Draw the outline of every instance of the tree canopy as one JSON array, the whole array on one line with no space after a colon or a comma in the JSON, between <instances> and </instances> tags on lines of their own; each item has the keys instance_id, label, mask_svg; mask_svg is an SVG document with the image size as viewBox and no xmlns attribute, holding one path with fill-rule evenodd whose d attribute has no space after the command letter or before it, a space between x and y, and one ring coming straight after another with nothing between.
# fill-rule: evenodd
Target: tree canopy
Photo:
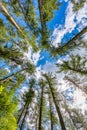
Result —
<instances>
[{"instance_id":1,"label":"tree canopy","mask_svg":"<svg viewBox=\"0 0 87 130\"><path fill-rule=\"evenodd\" d=\"M87 32L87 26L83 27L71 38L65 42L58 43L58 47L52 46L52 31L50 27L50 23L55 17L55 12L59 13L61 7L64 3L59 0L1 0L0 3L0 130L48 130L81 130L79 129L86 130L87 128L87 122L86 124L87 116L87 110L85 110L87 103L87 77L86 79L87 71L87 54L86 56L87 48L87 39L85 39ZM41 61L41 55L46 52L49 53L49 59L54 58L52 69L48 67L45 72L44 65L38 63L36 64L38 56ZM77 13L86 4L86 0L81 1L74 0L69 1L73 6L73 13ZM76 107L76 103L78 93L82 96L84 108ZM47 54L43 56L47 58ZM82 101L80 105L82 105ZM40 54L40 56L37 55Z\"/></svg>"}]
</instances>

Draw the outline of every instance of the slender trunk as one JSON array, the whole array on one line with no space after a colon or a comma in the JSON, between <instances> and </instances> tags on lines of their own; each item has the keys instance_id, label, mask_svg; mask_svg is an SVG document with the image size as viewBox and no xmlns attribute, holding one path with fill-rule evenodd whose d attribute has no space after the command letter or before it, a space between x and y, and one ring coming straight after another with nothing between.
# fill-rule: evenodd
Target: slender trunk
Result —
<instances>
[{"instance_id":1,"label":"slender trunk","mask_svg":"<svg viewBox=\"0 0 87 130\"><path fill-rule=\"evenodd\" d=\"M37 130L37 120L36 118L36 123L35 130Z\"/></svg>"},{"instance_id":2,"label":"slender trunk","mask_svg":"<svg viewBox=\"0 0 87 130\"><path fill-rule=\"evenodd\" d=\"M54 101L56 108L59 118L62 130L66 130L65 123L64 123L62 115L59 107L56 103L55 98Z\"/></svg>"},{"instance_id":3,"label":"slender trunk","mask_svg":"<svg viewBox=\"0 0 87 130\"><path fill-rule=\"evenodd\" d=\"M0 2L0 9L3 13L4 11L4 14L7 18L17 29L21 34L22 32L22 35L24 35L21 29L12 16L11 16L6 8L2 2Z\"/></svg>"},{"instance_id":4,"label":"slender trunk","mask_svg":"<svg viewBox=\"0 0 87 130\"><path fill-rule=\"evenodd\" d=\"M42 0L38 0L38 5L40 16L41 26L43 31L44 24L43 26L43 18L42 5Z\"/></svg>"},{"instance_id":5,"label":"slender trunk","mask_svg":"<svg viewBox=\"0 0 87 130\"><path fill-rule=\"evenodd\" d=\"M67 76L64 78L70 82L75 85L75 87L79 89L87 96L87 94L84 89L79 86L75 81L72 80L74 79L71 79Z\"/></svg>"},{"instance_id":6,"label":"slender trunk","mask_svg":"<svg viewBox=\"0 0 87 130\"><path fill-rule=\"evenodd\" d=\"M69 70L76 71L74 72L80 73L86 75L87 75L87 70L76 69L74 68L75 67L67 66Z\"/></svg>"},{"instance_id":7,"label":"slender trunk","mask_svg":"<svg viewBox=\"0 0 87 130\"><path fill-rule=\"evenodd\" d=\"M4 82L9 79L16 75L16 74L21 72L27 69L28 68L24 68L24 69L18 71L4 78L0 79L0 83Z\"/></svg>"},{"instance_id":8,"label":"slender trunk","mask_svg":"<svg viewBox=\"0 0 87 130\"><path fill-rule=\"evenodd\" d=\"M50 114L51 126L51 130L53 130L53 124L52 117L52 113L50 109ZM51 105L50 108L51 110Z\"/></svg>"},{"instance_id":9,"label":"slender trunk","mask_svg":"<svg viewBox=\"0 0 87 130\"><path fill-rule=\"evenodd\" d=\"M43 7L42 9L43 5L43 0L38 0L38 5L40 16L41 27L42 41L42 45L43 45L47 44L45 34L46 36L47 30L46 25L46 21L44 20Z\"/></svg>"},{"instance_id":10,"label":"slender trunk","mask_svg":"<svg viewBox=\"0 0 87 130\"><path fill-rule=\"evenodd\" d=\"M64 45L58 48L57 49L58 52L60 49L63 49L68 46L73 44L75 41L76 40L80 38L80 36L81 36L85 33L87 32L87 25L83 30L76 35Z\"/></svg>"},{"instance_id":11,"label":"slender trunk","mask_svg":"<svg viewBox=\"0 0 87 130\"><path fill-rule=\"evenodd\" d=\"M26 36L23 32L22 30L13 17L11 16L6 8L2 2L0 2L0 9L6 17L10 23L14 25L16 28L21 34L24 38L24 40L27 42L25 43L29 43L29 42Z\"/></svg>"},{"instance_id":12,"label":"slender trunk","mask_svg":"<svg viewBox=\"0 0 87 130\"><path fill-rule=\"evenodd\" d=\"M34 94L34 90L33 92L32 86L29 91L26 103L18 119L17 123L19 124L20 128L20 130L22 130L23 125L27 114L28 108L30 104L32 101ZM22 117L23 113L24 113L24 115L21 123L20 125L20 121Z\"/></svg>"},{"instance_id":13,"label":"slender trunk","mask_svg":"<svg viewBox=\"0 0 87 130\"><path fill-rule=\"evenodd\" d=\"M21 113L18 118L17 123L18 124L19 124L22 116L24 112L24 111L26 108L28 104L28 102L25 103L27 104L25 104L23 109L22 109Z\"/></svg>"},{"instance_id":14,"label":"slender trunk","mask_svg":"<svg viewBox=\"0 0 87 130\"><path fill-rule=\"evenodd\" d=\"M23 129L24 122L27 114L27 111L28 107L27 107L23 118L22 122L20 126L20 130L24 130Z\"/></svg>"},{"instance_id":15,"label":"slender trunk","mask_svg":"<svg viewBox=\"0 0 87 130\"><path fill-rule=\"evenodd\" d=\"M68 108L66 109L72 122L75 129L77 130L78 129L74 120L71 114L71 113Z\"/></svg>"},{"instance_id":16,"label":"slender trunk","mask_svg":"<svg viewBox=\"0 0 87 130\"><path fill-rule=\"evenodd\" d=\"M65 109L67 112L70 118L70 120L75 130L77 130L77 127L75 122L73 118L72 117L70 110L69 110L67 105L66 98L65 99L64 95L60 95L62 99L64 102Z\"/></svg>"},{"instance_id":17,"label":"slender trunk","mask_svg":"<svg viewBox=\"0 0 87 130\"><path fill-rule=\"evenodd\" d=\"M38 130L41 130L42 128L42 111L43 99L43 87L45 86L40 87L42 88L40 101L40 105L39 116L39 123Z\"/></svg>"},{"instance_id":18,"label":"slender trunk","mask_svg":"<svg viewBox=\"0 0 87 130\"><path fill-rule=\"evenodd\" d=\"M56 99L55 100L55 95L52 89L52 87L48 78L46 78L48 82L49 86L53 99L57 112L61 126L62 130L66 130L65 123L64 123L62 115L59 107Z\"/></svg>"},{"instance_id":19,"label":"slender trunk","mask_svg":"<svg viewBox=\"0 0 87 130\"><path fill-rule=\"evenodd\" d=\"M52 106L51 101L51 97L49 95L49 99L50 111L50 115L51 127L50 125L51 129L52 130L53 130L53 123L52 110Z\"/></svg>"}]
</instances>

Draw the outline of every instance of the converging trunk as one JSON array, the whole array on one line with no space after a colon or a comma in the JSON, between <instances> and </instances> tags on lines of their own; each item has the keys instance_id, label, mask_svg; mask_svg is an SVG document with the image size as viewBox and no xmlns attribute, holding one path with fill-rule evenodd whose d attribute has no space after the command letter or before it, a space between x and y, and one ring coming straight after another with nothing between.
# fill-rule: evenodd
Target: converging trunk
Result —
<instances>
[{"instance_id":1,"label":"converging trunk","mask_svg":"<svg viewBox=\"0 0 87 130\"><path fill-rule=\"evenodd\" d=\"M86 97L87 95L87 94L84 88L79 86L74 80L66 76L65 79L72 83L74 86L75 84L75 88L77 88L81 90L84 94Z\"/></svg>"},{"instance_id":2,"label":"converging trunk","mask_svg":"<svg viewBox=\"0 0 87 130\"><path fill-rule=\"evenodd\" d=\"M4 14L9 21L15 26L20 33L22 33L22 35L24 35L21 29L12 16L11 16L6 8L2 2L0 2L0 9L3 13L4 11Z\"/></svg>"},{"instance_id":3,"label":"converging trunk","mask_svg":"<svg viewBox=\"0 0 87 130\"><path fill-rule=\"evenodd\" d=\"M52 111L51 98L49 95L49 99L50 111L50 115L51 127L50 125L51 130L53 130L53 122Z\"/></svg>"},{"instance_id":4,"label":"converging trunk","mask_svg":"<svg viewBox=\"0 0 87 130\"><path fill-rule=\"evenodd\" d=\"M43 90L44 92L43 88L44 86L42 84L41 89L42 89L41 92L40 104L39 117L39 123L38 130L41 130L42 128L42 111L43 99Z\"/></svg>"},{"instance_id":5,"label":"converging trunk","mask_svg":"<svg viewBox=\"0 0 87 130\"><path fill-rule=\"evenodd\" d=\"M23 130L23 127L26 116L28 112L27 113L28 108L27 106L26 111L23 118L22 122L20 126L20 130Z\"/></svg>"},{"instance_id":6,"label":"converging trunk","mask_svg":"<svg viewBox=\"0 0 87 130\"><path fill-rule=\"evenodd\" d=\"M45 76L46 79L48 83L50 90L50 91L52 95L52 96L56 109L59 119L62 130L66 130L65 123L64 123L62 115L58 104L56 98L55 100L55 95L52 89L52 87L50 83L50 81L48 77L49 76Z\"/></svg>"},{"instance_id":7,"label":"converging trunk","mask_svg":"<svg viewBox=\"0 0 87 130\"><path fill-rule=\"evenodd\" d=\"M24 69L18 71L12 74L11 74L8 76L4 78L0 79L0 83L4 82L9 79L16 75L17 74L27 69L28 68L24 68Z\"/></svg>"},{"instance_id":8,"label":"converging trunk","mask_svg":"<svg viewBox=\"0 0 87 130\"><path fill-rule=\"evenodd\" d=\"M58 51L57 52L61 49L63 49L68 46L71 45L84 34L87 32L87 25L82 31L77 34L70 40L68 42L62 46L61 46L54 51Z\"/></svg>"}]
</instances>

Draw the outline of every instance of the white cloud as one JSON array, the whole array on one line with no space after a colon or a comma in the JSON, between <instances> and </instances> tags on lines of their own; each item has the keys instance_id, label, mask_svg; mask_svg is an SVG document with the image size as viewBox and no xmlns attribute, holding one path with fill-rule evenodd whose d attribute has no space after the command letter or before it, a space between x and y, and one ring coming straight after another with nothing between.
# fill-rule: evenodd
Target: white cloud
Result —
<instances>
[{"instance_id":1,"label":"white cloud","mask_svg":"<svg viewBox=\"0 0 87 130\"><path fill-rule=\"evenodd\" d=\"M42 69L41 71L41 66L37 67L36 66L36 71L34 75L35 75L35 78L37 81L42 77L41 74Z\"/></svg>"},{"instance_id":2,"label":"white cloud","mask_svg":"<svg viewBox=\"0 0 87 130\"><path fill-rule=\"evenodd\" d=\"M85 95L84 97L82 91L78 90L77 89L74 93L73 98L74 96L74 102L73 107L78 108L80 108L82 111L84 115L84 113L85 111L87 107L87 106L86 102L85 104L87 96Z\"/></svg>"},{"instance_id":3,"label":"white cloud","mask_svg":"<svg viewBox=\"0 0 87 130\"><path fill-rule=\"evenodd\" d=\"M87 4L85 4L83 8L77 12L73 12L73 4L70 2L69 2L66 12L65 26L59 25L57 29L56 27L53 33L53 38L54 36L53 43L51 43L57 47L59 45L56 43L60 43L62 39L67 32L71 33L73 31L77 24L79 24L79 28L78 26L79 31L85 26L87 25L85 18L86 17L87 19ZM41 72L47 72L45 73L52 72L52 74L56 74L56 72L58 69L55 64L56 63L51 63L47 61L45 65L43 65L43 67L40 66L36 68L36 70L35 74L36 80L39 80L41 77ZM42 60L40 58L40 51L36 53L33 53L33 51L31 47L29 47L27 53L24 53L26 61L27 59L29 60L36 65L38 61L38 60ZM74 98L76 103L73 105L76 107L80 107L81 103L83 104L81 108L86 108L85 103L85 101L84 96L83 98L81 94L82 93L76 91L74 94ZM70 85L66 82L63 80L64 74L63 72L59 74L57 74L58 84L61 84L56 87L60 87L58 89L62 90L60 91L65 91L66 89L70 87ZM62 63L62 59L60 59L56 62L60 64ZM84 53L84 50L82 51L80 49L80 53L82 56L82 52ZM65 58L65 60L69 58L68 55ZM79 97L81 97L80 103L79 101ZM23 89L21 93L23 94L24 90ZM69 0L65 0L66 3ZM43 56L42 59L44 58ZM80 95L78 94L80 93Z\"/></svg>"},{"instance_id":4,"label":"white cloud","mask_svg":"<svg viewBox=\"0 0 87 130\"><path fill-rule=\"evenodd\" d=\"M37 63L40 57L40 51L36 52L33 52L33 51L32 47L29 47L27 52L24 52L24 60L29 60L30 61L35 65L37 65Z\"/></svg>"},{"instance_id":5,"label":"white cloud","mask_svg":"<svg viewBox=\"0 0 87 130\"><path fill-rule=\"evenodd\" d=\"M45 65L43 66L42 71L48 73L48 72L52 72L52 74L55 74L57 70L57 68L55 64L53 63L51 63L47 61Z\"/></svg>"},{"instance_id":6,"label":"white cloud","mask_svg":"<svg viewBox=\"0 0 87 130\"><path fill-rule=\"evenodd\" d=\"M78 29L79 31L86 26L87 26L87 19L86 21L87 15L87 3L85 3L83 8L82 8L78 11L77 12L73 12L73 5L70 1L68 4L67 10L66 8L66 13L65 24L64 25L60 25L56 28L54 30L52 37L53 37L52 44L53 46L58 47L59 46L59 42L60 44L62 39L66 33L71 33L78 24Z\"/></svg>"}]
</instances>

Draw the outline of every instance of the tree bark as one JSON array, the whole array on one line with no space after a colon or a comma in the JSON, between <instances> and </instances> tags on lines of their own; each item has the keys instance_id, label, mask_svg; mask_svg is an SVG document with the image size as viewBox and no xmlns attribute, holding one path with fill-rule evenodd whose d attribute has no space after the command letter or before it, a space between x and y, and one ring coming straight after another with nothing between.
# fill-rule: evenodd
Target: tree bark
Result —
<instances>
[{"instance_id":1,"label":"tree bark","mask_svg":"<svg viewBox=\"0 0 87 130\"><path fill-rule=\"evenodd\" d=\"M10 75L4 78L0 79L0 83L4 82L12 77L18 73L19 73L27 69L28 68L24 68L24 69L17 71L17 72Z\"/></svg>"},{"instance_id":2,"label":"tree bark","mask_svg":"<svg viewBox=\"0 0 87 130\"><path fill-rule=\"evenodd\" d=\"M71 112L68 108L68 107L65 96L62 94L63 95L60 94L61 97L64 102L65 109L68 114L70 118L70 120L75 130L77 130L77 127L75 122L73 118L72 117Z\"/></svg>"},{"instance_id":3,"label":"tree bark","mask_svg":"<svg viewBox=\"0 0 87 130\"><path fill-rule=\"evenodd\" d=\"M29 91L27 99L24 107L18 119L17 124L19 124L20 128L20 130L22 130L23 125L28 111L28 108L30 104L32 101L33 95L34 97L34 92L32 88L34 86L32 86ZM20 123L23 113L24 113L24 114L21 124ZM30 96L30 94L31 94L31 95Z\"/></svg>"},{"instance_id":4,"label":"tree bark","mask_svg":"<svg viewBox=\"0 0 87 130\"><path fill-rule=\"evenodd\" d=\"M17 123L18 124L19 124L22 116L24 112L24 111L26 108L28 104L28 102L25 103L27 104L25 104L23 109L22 109L21 113L18 118Z\"/></svg>"},{"instance_id":5,"label":"tree bark","mask_svg":"<svg viewBox=\"0 0 87 130\"><path fill-rule=\"evenodd\" d=\"M69 66L67 66L69 70L76 71L74 72L80 73L86 75L87 75L87 70L76 69L76 68Z\"/></svg>"},{"instance_id":6,"label":"tree bark","mask_svg":"<svg viewBox=\"0 0 87 130\"><path fill-rule=\"evenodd\" d=\"M60 109L57 103L57 100L55 99L55 95L52 89L52 87L49 80L47 76L46 75L46 79L48 83L50 90L50 91L52 95L53 100L56 108L59 119L62 130L66 130L66 127L64 122L63 119Z\"/></svg>"},{"instance_id":7,"label":"tree bark","mask_svg":"<svg viewBox=\"0 0 87 130\"><path fill-rule=\"evenodd\" d=\"M42 41L42 45L46 45L47 43L45 35L47 35L46 21L44 19L43 6L43 0L38 0L38 5L40 16L41 27Z\"/></svg>"},{"instance_id":8,"label":"tree bark","mask_svg":"<svg viewBox=\"0 0 87 130\"><path fill-rule=\"evenodd\" d=\"M67 76L65 76L65 79L69 81L70 82L75 85L75 87L79 89L87 96L87 95L86 91L82 88L74 81L72 80L74 79L72 79Z\"/></svg>"},{"instance_id":9,"label":"tree bark","mask_svg":"<svg viewBox=\"0 0 87 130\"><path fill-rule=\"evenodd\" d=\"M24 130L23 129L24 122L27 114L28 105L24 114L24 116L22 122L20 126L20 130Z\"/></svg>"},{"instance_id":10,"label":"tree bark","mask_svg":"<svg viewBox=\"0 0 87 130\"><path fill-rule=\"evenodd\" d=\"M81 36L85 33L87 32L87 25L85 28L76 35L64 45L59 47L59 48L56 49L57 52L61 50L62 49L63 49L68 46L73 44L75 41L76 40L80 38L80 36Z\"/></svg>"},{"instance_id":11,"label":"tree bark","mask_svg":"<svg viewBox=\"0 0 87 130\"><path fill-rule=\"evenodd\" d=\"M37 130L37 118L36 121L35 130Z\"/></svg>"},{"instance_id":12,"label":"tree bark","mask_svg":"<svg viewBox=\"0 0 87 130\"><path fill-rule=\"evenodd\" d=\"M49 99L50 111L50 115L51 127L50 125L51 130L53 130L53 123L52 110L52 106L51 101L51 97L49 95Z\"/></svg>"},{"instance_id":13,"label":"tree bark","mask_svg":"<svg viewBox=\"0 0 87 130\"><path fill-rule=\"evenodd\" d=\"M38 5L40 16L41 26L43 31L44 24L43 23L43 17L42 4L42 0L38 0Z\"/></svg>"},{"instance_id":14,"label":"tree bark","mask_svg":"<svg viewBox=\"0 0 87 130\"><path fill-rule=\"evenodd\" d=\"M39 117L39 121L38 130L41 130L42 128L42 111L43 99L43 90L44 92L43 87L45 86L41 86L42 90L41 93L40 104Z\"/></svg>"},{"instance_id":15,"label":"tree bark","mask_svg":"<svg viewBox=\"0 0 87 130\"><path fill-rule=\"evenodd\" d=\"M9 21L15 26L20 33L22 33L22 35L24 35L21 29L14 19L9 13L6 8L3 4L4 3L0 2L0 8L3 13L4 11L4 14Z\"/></svg>"}]
</instances>

